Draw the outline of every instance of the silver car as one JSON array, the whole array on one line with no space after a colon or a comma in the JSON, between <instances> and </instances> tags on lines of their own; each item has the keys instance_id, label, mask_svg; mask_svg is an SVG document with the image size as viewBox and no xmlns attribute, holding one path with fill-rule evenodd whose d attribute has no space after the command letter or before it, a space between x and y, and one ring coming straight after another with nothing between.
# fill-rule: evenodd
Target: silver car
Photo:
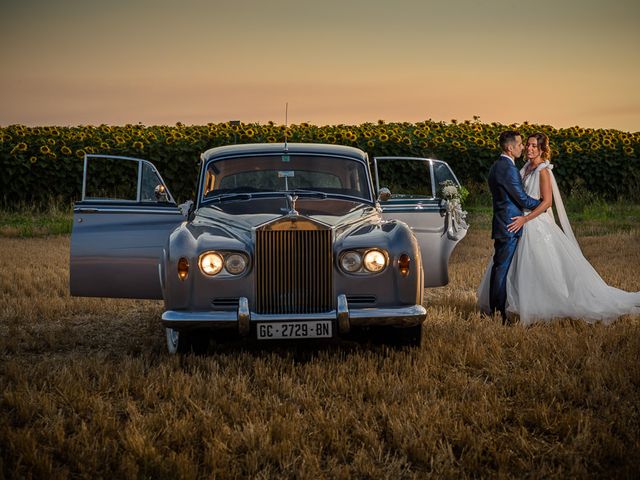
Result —
<instances>
[{"instance_id":1,"label":"silver car","mask_svg":"<svg viewBox=\"0 0 640 480\"><path fill-rule=\"evenodd\" d=\"M374 159L370 165L367 153L352 147L318 144L248 144L214 148L202 153L195 200L178 206L154 165L146 160L102 155L85 156L82 199L75 204L71 248L70 283L71 295L165 300L163 318L169 353L206 349L210 337L227 330L262 341L328 338L344 335L355 329L380 329L405 344L419 344L426 311L423 305L424 288L448 283L448 260L453 249L466 232L466 224L451 235L451 216L446 202L438 197L438 185L446 179L460 185L448 165L440 160L386 157ZM402 185L385 184L385 176L409 166L416 171L411 192L391 191L386 187L403 190Z\"/></svg>"}]
</instances>

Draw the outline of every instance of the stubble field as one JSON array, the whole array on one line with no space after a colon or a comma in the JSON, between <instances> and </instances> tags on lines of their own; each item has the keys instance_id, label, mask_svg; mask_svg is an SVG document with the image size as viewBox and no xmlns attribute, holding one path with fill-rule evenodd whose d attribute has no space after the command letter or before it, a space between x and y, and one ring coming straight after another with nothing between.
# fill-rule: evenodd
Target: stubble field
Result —
<instances>
[{"instance_id":1,"label":"stubble field","mask_svg":"<svg viewBox=\"0 0 640 480\"><path fill-rule=\"evenodd\" d=\"M635 478L640 468L640 317L626 316L609 326L566 320L530 327L504 326L496 320L480 317L475 307L475 292L492 248L488 230L474 227L452 257L450 285L427 293L428 319L424 326L424 342L420 349L393 349L379 344L345 341L318 345L262 346L252 343L212 344L207 356L168 357L159 320L161 302L72 298L68 294L69 236L34 238L0 238L0 473L7 478L448 478L482 477L585 478ZM640 230L591 234L587 229L577 232L585 254L609 284L631 291L640 291Z\"/></svg>"}]
</instances>

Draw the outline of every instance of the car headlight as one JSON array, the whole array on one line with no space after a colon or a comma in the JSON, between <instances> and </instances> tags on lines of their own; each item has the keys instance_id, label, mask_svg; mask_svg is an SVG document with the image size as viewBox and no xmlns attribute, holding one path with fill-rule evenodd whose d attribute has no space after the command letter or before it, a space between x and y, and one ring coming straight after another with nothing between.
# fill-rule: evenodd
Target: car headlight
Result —
<instances>
[{"instance_id":1,"label":"car headlight","mask_svg":"<svg viewBox=\"0 0 640 480\"><path fill-rule=\"evenodd\" d=\"M351 273L356 272L361 269L362 265L362 257L358 252L354 251L350 251L343 254L340 259L340 264L343 270Z\"/></svg>"},{"instance_id":2,"label":"car headlight","mask_svg":"<svg viewBox=\"0 0 640 480\"><path fill-rule=\"evenodd\" d=\"M386 256L379 250L369 250L364 256L363 260L363 264L366 270L374 273L382 271L386 267L387 261Z\"/></svg>"},{"instance_id":3,"label":"car headlight","mask_svg":"<svg viewBox=\"0 0 640 480\"><path fill-rule=\"evenodd\" d=\"M240 254L232 253L227 256L224 263L225 268L230 274L237 275L242 273L246 270L247 266L247 261L245 257Z\"/></svg>"},{"instance_id":4,"label":"car headlight","mask_svg":"<svg viewBox=\"0 0 640 480\"><path fill-rule=\"evenodd\" d=\"M216 275L222 270L223 264L223 257L219 253L215 252L208 252L201 255L199 260L199 264L201 271L207 275L212 276Z\"/></svg>"}]
</instances>

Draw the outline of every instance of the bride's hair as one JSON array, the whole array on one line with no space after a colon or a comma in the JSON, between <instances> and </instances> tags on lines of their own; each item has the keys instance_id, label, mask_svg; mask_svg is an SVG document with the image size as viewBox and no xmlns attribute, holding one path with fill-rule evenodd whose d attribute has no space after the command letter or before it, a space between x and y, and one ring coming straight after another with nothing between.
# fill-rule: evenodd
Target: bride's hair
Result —
<instances>
[{"instance_id":1,"label":"bride's hair","mask_svg":"<svg viewBox=\"0 0 640 480\"><path fill-rule=\"evenodd\" d=\"M541 151L541 156L544 161L549 161L551 157L551 149L549 145L548 137L544 133L538 132L528 136L527 141L531 138L536 138L538 147Z\"/></svg>"}]
</instances>

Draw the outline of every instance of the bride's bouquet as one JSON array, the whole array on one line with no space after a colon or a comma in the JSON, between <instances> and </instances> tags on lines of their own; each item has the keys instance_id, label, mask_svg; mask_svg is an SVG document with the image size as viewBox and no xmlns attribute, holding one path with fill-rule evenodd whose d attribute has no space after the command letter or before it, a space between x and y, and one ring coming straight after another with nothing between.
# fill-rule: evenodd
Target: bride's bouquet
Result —
<instances>
[{"instance_id":1,"label":"bride's bouquet","mask_svg":"<svg viewBox=\"0 0 640 480\"><path fill-rule=\"evenodd\" d=\"M446 210L446 216L447 234L450 238L455 239L461 238L466 232L468 228L466 221L467 212L462 209L462 204L468 195L468 190L462 186L458 186L451 180L446 180L440 183L440 196L443 206Z\"/></svg>"}]
</instances>

